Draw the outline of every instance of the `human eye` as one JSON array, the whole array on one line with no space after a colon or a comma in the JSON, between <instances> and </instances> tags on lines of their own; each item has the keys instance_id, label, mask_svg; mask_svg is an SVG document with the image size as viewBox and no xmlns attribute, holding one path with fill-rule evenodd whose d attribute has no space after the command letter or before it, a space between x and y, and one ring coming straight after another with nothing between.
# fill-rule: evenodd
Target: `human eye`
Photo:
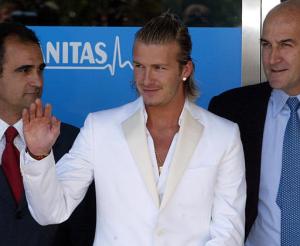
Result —
<instances>
[{"instance_id":1,"label":"human eye","mask_svg":"<svg viewBox=\"0 0 300 246\"><path fill-rule=\"evenodd\" d=\"M286 48L291 47L293 46L291 42L284 42L280 43L280 45L282 48Z\"/></svg>"},{"instance_id":2,"label":"human eye","mask_svg":"<svg viewBox=\"0 0 300 246\"><path fill-rule=\"evenodd\" d=\"M30 72L31 68L31 66L20 66L22 67L18 67L16 70L17 72L22 73L26 73Z\"/></svg>"},{"instance_id":3,"label":"human eye","mask_svg":"<svg viewBox=\"0 0 300 246\"><path fill-rule=\"evenodd\" d=\"M264 40L261 40L261 47L266 48L270 48L271 46L272 45L268 42Z\"/></svg>"},{"instance_id":4,"label":"human eye","mask_svg":"<svg viewBox=\"0 0 300 246\"><path fill-rule=\"evenodd\" d=\"M166 67L162 65L155 65L155 69L158 70L166 70Z\"/></svg>"},{"instance_id":5,"label":"human eye","mask_svg":"<svg viewBox=\"0 0 300 246\"><path fill-rule=\"evenodd\" d=\"M134 62L134 67L135 69L139 69L144 68L142 67L144 66L139 63Z\"/></svg>"}]
</instances>

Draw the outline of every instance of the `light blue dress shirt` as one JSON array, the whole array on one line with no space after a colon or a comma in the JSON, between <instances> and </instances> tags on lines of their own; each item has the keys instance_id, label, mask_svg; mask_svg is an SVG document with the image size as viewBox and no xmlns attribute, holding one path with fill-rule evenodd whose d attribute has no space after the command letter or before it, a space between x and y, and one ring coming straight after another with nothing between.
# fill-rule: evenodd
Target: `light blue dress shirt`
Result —
<instances>
[{"instance_id":1,"label":"light blue dress shirt","mask_svg":"<svg viewBox=\"0 0 300 246\"><path fill-rule=\"evenodd\" d=\"M281 215L279 207L276 203L276 199L280 180L282 161L282 148L285 129L290 115L290 110L286 103L289 96L281 90L273 89L268 105L263 138L260 181L258 211L258 215L247 239L246 246L280 246L280 237ZM300 96L298 95L298 99L300 100Z\"/></svg>"}]
</instances>

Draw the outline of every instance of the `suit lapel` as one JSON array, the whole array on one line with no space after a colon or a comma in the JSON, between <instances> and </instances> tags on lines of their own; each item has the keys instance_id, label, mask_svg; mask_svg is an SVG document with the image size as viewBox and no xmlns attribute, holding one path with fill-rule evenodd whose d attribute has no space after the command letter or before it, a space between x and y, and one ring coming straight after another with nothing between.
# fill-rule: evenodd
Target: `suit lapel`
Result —
<instances>
[{"instance_id":1,"label":"suit lapel","mask_svg":"<svg viewBox=\"0 0 300 246\"><path fill-rule=\"evenodd\" d=\"M151 160L148 148L147 140L143 115L143 111L141 108L129 118L123 122L122 127L132 155L138 168L143 179L154 202L157 207L159 207L159 197L158 192L156 186Z\"/></svg>"},{"instance_id":2,"label":"suit lapel","mask_svg":"<svg viewBox=\"0 0 300 246\"><path fill-rule=\"evenodd\" d=\"M196 120L192 116L188 110L184 109L183 114L183 118L182 116L183 121L179 131L178 140L177 145L176 143L175 151L168 176L165 190L161 205L161 210L165 207L168 201L171 197L175 190L177 185L181 178L187 166L188 165L198 143L203 129L203 126Z\"/></svg>"}]
</instances>

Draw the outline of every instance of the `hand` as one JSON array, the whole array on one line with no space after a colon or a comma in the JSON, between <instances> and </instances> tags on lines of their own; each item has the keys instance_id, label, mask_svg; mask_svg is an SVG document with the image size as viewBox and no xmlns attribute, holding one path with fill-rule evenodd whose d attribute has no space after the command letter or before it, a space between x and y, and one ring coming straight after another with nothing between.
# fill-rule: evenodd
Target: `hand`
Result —
<instances>
[{"instance_id":1,"label":"hand","mask_svg":"<svg viewBox=\"0 0 300 246\"><path fill-rule=\"evenodd\" d=\"M44 109L42 103L40 99L36 99L35 102L30 105L29 109L24 109L22 113L23 127L24 136L27 148L33 155L37 156L48 155L51 149L60 133L60 121L56 117L52 116L52 108L50 104L47 104Z\"/></svg>"}]
</instances>

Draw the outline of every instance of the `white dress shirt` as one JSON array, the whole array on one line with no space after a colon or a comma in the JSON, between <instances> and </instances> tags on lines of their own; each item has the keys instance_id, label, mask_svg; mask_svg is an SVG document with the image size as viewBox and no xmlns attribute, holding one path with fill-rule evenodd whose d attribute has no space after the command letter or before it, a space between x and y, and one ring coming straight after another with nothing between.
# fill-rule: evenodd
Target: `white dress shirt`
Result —
<instances>
[{"instance_id":1,"label":"white dress shirt","mask_svg":"<svg viewBox=\"0 0 300 246\"><path fill-rule=\"evenodd\" d=\"M178 137L178 132L175 134L173 138L165 160L160 170L159 170L155 152L155 148L153 139L151 135L146 126L148 116L146 111L144 108L144 116L145 122L144 122L146 130L148 147L151 158L153 170L157 188L159 195L160 201L162 201L163 195L165 190L167 178L169 173L170 167L174 154L177 141ZM178 122L179 126L181 125L181 121L182 115L180 115ZM186 101L184 107L187 107L188 103Z\"/></svg>"},{"instance_id":2,"label":"white dress shirt","mask_svg":"<svg viewBox=\"0 0 300 246\"><path fill-rule=\"evenodd\" d=\"M14 144L19 151L21 151L24 147L25 149L25 142L23 132L23 126L22 119L21 119L13 125L18 132L19 133L14 140ZM0 120L0 166L2 163L2 155L5 148L6 142L5 136L5 132L9 126L6 122L1 119Z\"/></svg>"}]
</instances>

